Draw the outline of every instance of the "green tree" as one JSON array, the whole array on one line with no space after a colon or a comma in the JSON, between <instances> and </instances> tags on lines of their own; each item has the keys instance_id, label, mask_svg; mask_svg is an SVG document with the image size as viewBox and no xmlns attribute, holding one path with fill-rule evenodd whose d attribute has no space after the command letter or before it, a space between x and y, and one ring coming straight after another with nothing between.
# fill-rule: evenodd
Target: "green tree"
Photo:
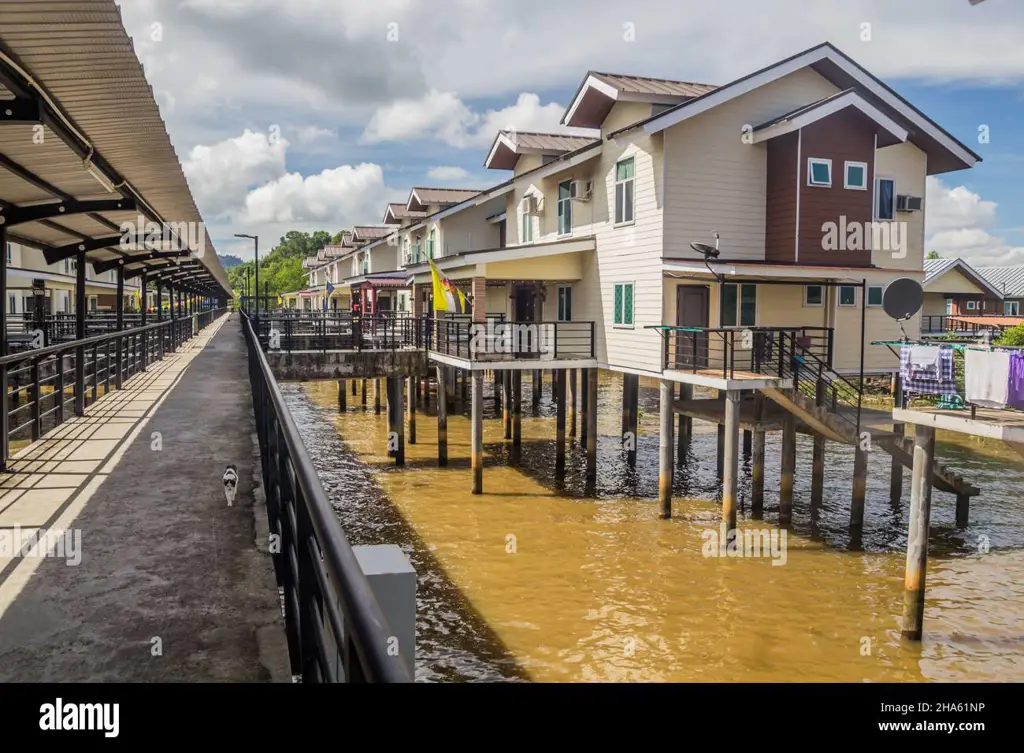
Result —
<instances>
[{"instance_id":1,"label":"green tree","mask_svg":"<svg viewBox=\"0 0 1024 753\"><path fill-rule=\"evenodd\" d=\"M332 237L329 232L321 230L310 233L292 230L286 233L272 250L260 259L259 271L261 289L265 286L272 299L281 294L306 287L307 277L301 263L306 257L314 255L320 250L331 243ZM252 260L232 267L227 270L229 279L237 297L241 297L247 275L254 282L255 265Z\"/></svg>"},{"instance_id":2,"label":"green tree","mask_svg":"<svg viewBox=\"0 0 1024 753\"><path fill-rule=\"evenodd\" d=\"M941 258L936 251L932 250L927 253L925 259L932 260Z\"/></svg>"},{"instance_id":3,"label":"green tree","mask_svg":"<svg viewBox=\"0 0 1024 753\"><path fill-rule=\"evenodd\" d=\"M1011 346L1024 347L1024 322L1006 330L999 339L995 341L995 344L1001 346Z\"/></svg>"}]
</instances>

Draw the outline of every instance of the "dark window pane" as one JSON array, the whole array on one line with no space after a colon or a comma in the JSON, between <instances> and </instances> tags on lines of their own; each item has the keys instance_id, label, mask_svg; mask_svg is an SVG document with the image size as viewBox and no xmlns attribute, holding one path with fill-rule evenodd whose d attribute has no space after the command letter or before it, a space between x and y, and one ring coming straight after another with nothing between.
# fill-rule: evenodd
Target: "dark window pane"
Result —
<instances>
[{"instance_id":1,"label":"dark window pane","mask_svg":"<svg viewBox=\"0 0 1024 753\"><path fill-rule=\"evenodd\" d=\"M868 304L870 305L877 306L882 304L883 294L883 287L869 287L868 292Z\"/></svg>"},{"instance_id":2,"label":"dark window pane","mask_svg":"<svg viewBox=\"0 0 1024 753\"><path fill-rule=\"evenodd\" d=\"M855 301L855 288L850 286L840 286L840 305L854 305Z\"/></svg>"},{"instance_id":3,"label":"dark window pane","mask_svg":"<svg viewBox=\"0 0 1024 753\"><path fill-rule=\"evenodd\" d=\"M741 294L740 321L740 326L755 326L756 322L756 285L742 285Z\"/></svg>"},{"instance_id":4,"label":"dark window pane","mask_svg":"<svg viewBox=\"0 0 1024 753\"><path fill-rule=\"evenodd\" d=\"M806 286L806 303L809 305L820 305L822 302L822 296L823 290L822 286L814 285Z\"/></svg>"},{"instance_id":5,"label":"dark window pane","mask_svg":"<svg viewBox=\"0 0 1024 753\"><path fill-rule=\"evenodd\" d=\"M725 327L736 326L737 316L737 294L736 285L728 284L721 287L721 326Z\"/></svg>"}]
</instances>

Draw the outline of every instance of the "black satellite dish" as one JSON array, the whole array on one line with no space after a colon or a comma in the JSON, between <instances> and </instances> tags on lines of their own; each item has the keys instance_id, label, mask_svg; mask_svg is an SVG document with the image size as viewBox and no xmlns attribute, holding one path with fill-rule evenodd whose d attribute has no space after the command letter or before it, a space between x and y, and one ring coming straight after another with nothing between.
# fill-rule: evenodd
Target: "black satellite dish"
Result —
<instances>
[{"instance_id":1,"label":"black satellite dish","mask_svg":"<svg viewBox=\"0 0 1024 753\"><path fill-rule=\"evenodd\" d=\"M882 303L883 309L890 317L898 321L908 320L922 309L924 298L923 287L919 281L909 278L899 278L889 283L884 290Z\"/></svg>"},{"instance_id":2,"label":"black satellite dish","mask_svg":"<svg viewBox=\"0 0 1024 753\"><path fill-rule=\"evenodd\" d=\"M715 258L719 256L719 250L709 244L698 242L691 242L690 244L692 249L698 253L702 254L706 258Z\"/></svg>"}]
</instances>

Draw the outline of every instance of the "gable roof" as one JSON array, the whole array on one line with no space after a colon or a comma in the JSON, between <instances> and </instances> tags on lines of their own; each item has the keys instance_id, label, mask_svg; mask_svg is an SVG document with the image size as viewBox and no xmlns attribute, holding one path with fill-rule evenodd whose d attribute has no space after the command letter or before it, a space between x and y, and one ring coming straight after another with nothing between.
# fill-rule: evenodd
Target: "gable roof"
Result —
<instances>
[{"instance_id":1,"label":"gable roof","mask_svg":"<svg viewBox=\"0 0 1024 753\"><path fill-rule=\"evenodd\" d=\"M984 268L975 268L963 259L955 258L924 259L924 265L925 277L923 283L925 287L941 278L948 272L955 270L959 272L970 281L979 287L984 289L997 298L1003 298L1002 290L998 285L994 285L984 274ZM1024 271L1024 267L1016 268Z\"/></svg>"},{"instance_id":2,"label":"gable roof","mask_svg":"<svg viewBox=\"0 0 1024 753\"><path fill-rule=\"evenodd\" d=\"M685 101L663 112L609 134L609 139L620 133L642 127L647 134L656 133L801 69L808 67L841 89L853 88L870 103L877 107L908 131L908 139L928 154L927 167L929 176L974 166L982 158L955 138L880 80L828 42L816 46L694 98Z\"/></svg>"},{"instance_id":3,"label":"gable roof","mask_svg":"<svg viewBox=\"0 0 1024 753\"><path fill-rule=\"evenodd\" d=\"M352 229L355 240L364 242L381 238L388 236L393 232L393 228L378 226L356 226Z\"/></svg>"},{"instance_id":4,"label":"gable roof","mask_svg":"<svg viewBox=\"0 0 1024 753\"><path fill-rule=\"evenodd\" d=\"M425 187L413 187L406 207L409 211L422 211L428 206L439 206L444 207L460 203L480 193L479 189L430 188Z\"/></svg>"},{"instance_id":5,"label":"gable roof","mask_svg":"<svg viewBox=\"0 0 1024 753\"><path fill-rule=\"evenodd\" d=\"M425 211L412 211L408 209L405 204L399 203L388 203L383 220L384 224L398 224L405 219L421 219L427 216Z\"/></svg>"},{"instance_id":6,"label":"gable roof","mask_svg":"<svg viewBox=\"0 0 1024 753\"><path fill-rule=\"evenodd\" d=\"M501 130L496 136L484 164L488 169L514 169L520 155L528 153L550 155L557 155L566 153L595 142L596 137L564 134L529 132Z\"/></svg>"},{"instance_id":7,"label":"gable roof","mask_svg":"<svg viewBox=\"0 0 1024 753\"><path fill-rule=\"evenodd\" d=\"M801 107L754 127L753 132L753 142L757 143L789 133L817 122L848 108L854 108L871 120L884 132L883 137L876 145L882 147L904 142L908 136L908 132L884 113L869 102L854 89L847 89Z\"/></svg>"},{"instance_id":8,"label":"gable roof","mask_svg":"<svg viewBox=\"0 0 1024 753\"><path fill-rule=\"evenodd\" d=\"M657 78L588 71L575 93L561 120L562 125L589 128L599 128L616 101L648 102L654 104L672 104L686 101L715 90L715 85Z\"/></svg>"},{"instance_id":9,"label":"gable roof","mask_svg":"<svg viewBox=\"0 0 1024 753\"><path fill-rule=\"evenodd\" d=\"M999 290L1001 298L1024 298L1024 265L1012 266L978 267L977 272L993 287Z\"/></svg>"}]
</instances>

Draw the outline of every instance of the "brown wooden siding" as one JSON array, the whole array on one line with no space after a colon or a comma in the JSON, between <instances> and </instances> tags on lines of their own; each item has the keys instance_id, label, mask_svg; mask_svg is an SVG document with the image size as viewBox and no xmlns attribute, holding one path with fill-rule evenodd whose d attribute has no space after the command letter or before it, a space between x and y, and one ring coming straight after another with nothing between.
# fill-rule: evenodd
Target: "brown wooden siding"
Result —
<instances>
[{"instance_id":1,"label":"brown wooden siding","mask_svg":"<svg viewBox=\"0 0 1024 753\"><path fill-rule=\"evenodd\" d=\"M854 222L865 223L864 227L869 230L873 215L872 209L874 174L874 136L878 126L854 108L846 108L803 129L800 146L800 166L799 239L798 262L802 264L822 264L836 266L867 266L871 264L871 250L824 250L822 225L831 221L840 226L841 218L845 216L847 224ZM827 188L807 185L808 162L810 158L832 159L832 186ZM844 189L844 164L846 160L867 163L867 190ZM864 249L871 243L869 238L864 241Z\"/></svg>"},{"instance_id":2,"label":"brown wooden siding","mask_svg":"<svg viewBox=\"0 0 1024 753\"><path fill-rule=\"evenodd\" d=\"M796 182L798 133L794 132L768 141L766 159L766 207L765 260L769 262L794 262L795 256L797 204Z\"/></svg>"}]
</instances>

